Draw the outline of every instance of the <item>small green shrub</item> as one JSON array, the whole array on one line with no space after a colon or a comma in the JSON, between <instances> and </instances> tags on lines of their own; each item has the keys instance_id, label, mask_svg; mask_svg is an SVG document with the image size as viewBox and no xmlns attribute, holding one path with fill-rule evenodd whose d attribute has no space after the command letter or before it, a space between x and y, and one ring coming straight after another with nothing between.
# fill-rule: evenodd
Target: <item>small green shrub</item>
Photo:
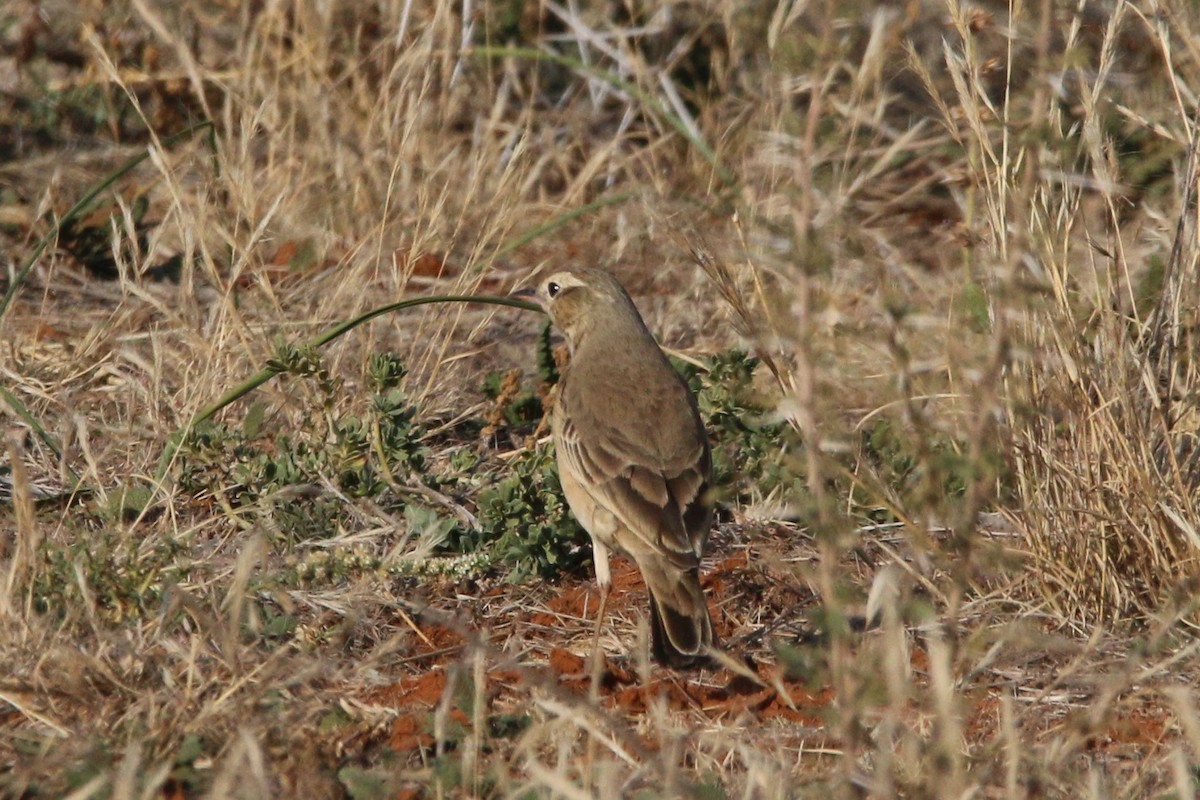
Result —
<instances>
[{"instance_id":1,"label":"small green shrub","mask_svg":"<svg viewBox=\"0 0 1200 800\"><path fill-rule=\"evenodd\" d=\"M743 502L751 499L751 489L765 495L782 485L800 490L798 464L792 455L800 443L797 435L788 425L771 421L772 405L754 386L754 374L761 361L739 350L730 350L711 356L706 371L686 362L676 361L675 365L696 394L701 415L708 429L712 448L714 481L719 500L726 502Z\"/></svg>"},{"instance_id":2,"label":"small green shrub","mask_svg":"<svg viewBox=\"0 0 1200 800\"><path fill-rule=\"evenodd\" d=\"M584 547L588 537L571 514L562 496L557 467L551 450L545 446L526 451L509 463L502 477L480 493L478 501L479 530L466 533L455 541L454 548L466 553L484 547L492 548L500 561L511 566L510 580L517 581L532 577L550 578L562 573L575 571L590 559L590 551Z\"/></svg>"},{"instance_id":3,"label":"small green shrub","mask_svg":"<svg viewBox=\"0 0 1200 800\"><path fill-rule=\"evenodd\" d=\"M898 428L893 419L879 418L863 435L861 442L862 457L874 473L877 486L886 488L892 499L906 509L929 508L943 508L964 498L968 486L985 474L995 477L998 490L1003 492L1007 477L996 453L986 451L978 463L973 463L964 451L965 447L948 435L917 434ZM894 514L887 509L875 509L867 513L876 522L896 522Z\"/></svg>"},{"instance_id":4,"label":"small green shrub","mask_svg":"<svg viewBox=\"0 0 1200 800\"><path fill-rule=\"evenodd\" d=\"M35 609L40 613L58 615L65 609L91 605L100 617L113 622L142 616L158 608L167 587L188 575L192 567L186 548L174 539L162 537L139 544L104 524L72 538L66 548L51 540L44 541L40 549L41 562L32 577L31 590Z\"/></svg>"},{"instance_id":5,"label":"small green shrub","mask_svg":"<svg viewBox=\"0 0 1200 800\"><path fill-rule=\"evenodd\" d=\"M571 514L563 498L552 448L544 446L523 450L503 462L490 457L479 441L438 441L444 456L435 462L425 443L428 428L402 388L406 370L395 354L374 354L368 366L370 397L363 408L345 409L345 393L314 350L281 345L269 366L313 387L319 409L303 412L293 426L270 424L273 414L263 403L252 404L241 425L210 423L196 427L180 450L180 487L189 493L217 495L280 534L289 545L329 538L356 525L348 498L367 499L390 514L403 512L411 532L424 542L422 559L402 559L386 568L408 573L453 573L502 566L511 582L578 571L590 560L587 536ZM715 483L724 498L736 501L796 480L788 452L795 442L790 427L768 421L771 410L752 385L758 361L737 350L715 356L706 371L682 364L681 371L696 391L713 441ZM538 373L544 385L532 385L517 372L489 374L481 388L493 402L488 424L523 436L543 421L546 384L559 376L546 328L538 346ZM308 586L341 582L381 567L381 554L326 548L290 560L283 581ZM411 500L413 484L474 501L478 527L463 526L449 515Z\"/></svg>"},{"instance_id":6,"label":"small green shrub","mask_svg":"<svg viewBox=\"0 0 1200 800\"><path fill-rule=\"evenodd\" d=\"M363 415L336 412L337 399L342 395L341 382L332 377L315 350L281 345L268 367L294 377L306 379L315 386L322 413L305 413L294 428L282 431L266 424L268 413L262 403L252 405L240 427L208 422L193 429L180 451L179 488L194 494L221 493L235 506L255 504L294 542L331 537L347 519L344 499L329 493L298 488L328 483L348 497L381 499L394 482L415 479L436 487L441 481L427 467L427 452L420 440L425 431L416 423L417 411L401 387L407 370L394 354L373 354L368 367L371 396Z\"/></svg>"}]
</instances>

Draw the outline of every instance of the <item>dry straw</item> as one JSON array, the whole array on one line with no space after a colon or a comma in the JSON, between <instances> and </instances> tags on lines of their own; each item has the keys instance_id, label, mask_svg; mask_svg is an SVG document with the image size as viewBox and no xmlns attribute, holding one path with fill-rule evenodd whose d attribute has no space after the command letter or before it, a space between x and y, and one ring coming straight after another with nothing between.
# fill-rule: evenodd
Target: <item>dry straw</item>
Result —
<instances>
[{"instance_id":1,"label":"dry straw","mask_svg":"<svg viewBox=\"0 0 1200 800\"><path fill-rule=\"evenodd\" d=\"M1196 88L1200 22L1186 0L1084 3L649 2L132 3L54 4L20 33L4 128L30 132L13 144L71 141L80 147L18 152L0 168L0 237L12 260L0 312L4 449L0 517L0 795L32 797L516 797L1194 797L1199 746L1196 683L1197 408ZM395 495L470 527L486 469L531 455L520 435L479 442L455 433L490 412L479 375L531 365L535 334L528 315L430 299L501 294L537 270L580 263L617 270L655 331L694 362L738 344L763 359L752 388L774 413L723 417L724 434L786 420L781 442L717 529L706 573L716 616L755 680L658 674L636 658L616 666L595 699L567 656L591 647L589 575L511 585L473 552L450 575L361 566L425 559L435 535L414 516L344 491L328 476L240 505L234 484L185 493L175 482L172 435L211 415L236 432L261 413L273 442L366 412L371 353L393 351L408 368L403 395L420 411L430 469L459 469L455 491L390 482ZM303 380L250 376L276 345L352 329L321 351L332 395ZM97 213L116 278L104 281L82 270L63 231ZM271 513L316 496L345 512L325 538L302 538ZM616 599L602 643L610 652L636 652L646 633L635 594ZM373 310L417 298L426 304L380 317ZM176 257L178 282L153 277Z\"/></svg>"}]
</instances>

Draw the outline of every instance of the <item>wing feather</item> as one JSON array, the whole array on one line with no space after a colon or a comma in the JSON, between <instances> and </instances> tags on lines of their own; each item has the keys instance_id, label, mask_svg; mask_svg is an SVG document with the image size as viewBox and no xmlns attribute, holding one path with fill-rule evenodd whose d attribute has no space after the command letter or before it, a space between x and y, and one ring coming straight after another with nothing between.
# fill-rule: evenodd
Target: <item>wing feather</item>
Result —
<instances>
[{"instance_id":1,"label":"wing feather","mask_svg":"<svg viewBox=\"0 0 1200 800\"><path fill-rule=\"evenodd\" d=\"M637 539L621 549L629 550L646 549L662 553L681 567L695 566L707 535L709 516L707 509L696 506L708 502L704 496L710 465L707 442L698 423L696 441L668 458L657 456L622 432L602 423L566 384L563 388L555 414L555 439L561 458L566 460L568 468L581 478L581 484L597 503L613 514Z\"/></svg>"}]
</instances>

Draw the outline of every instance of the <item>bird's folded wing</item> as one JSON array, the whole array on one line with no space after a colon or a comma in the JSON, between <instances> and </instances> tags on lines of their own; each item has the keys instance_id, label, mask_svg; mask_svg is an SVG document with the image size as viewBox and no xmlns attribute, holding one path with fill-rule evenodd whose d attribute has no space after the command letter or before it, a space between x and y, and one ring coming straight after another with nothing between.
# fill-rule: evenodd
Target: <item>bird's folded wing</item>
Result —
<instances>
[{"instance_id":1,"label":"bird's folded wing","mask_svg":"<svg viewBox=\"0 0 1200 800\"><path fill-rule=\"evenodd\" d=\"M691 504L704 501L699 497L705 483L708 456L703 441L696 445L694 454L678 459L686 464L673 475L665 476L652 455L614 430L594 424L580 426L569 416L561 423L559 441L560 453L585 489L600 504L616 516L624 526L648 547L667 556L684 568L694 566L696 558L693 542L685 522L685 514ZM581 436L581 428L588 430L588 436Z\"/></svg>"}]
</instances>

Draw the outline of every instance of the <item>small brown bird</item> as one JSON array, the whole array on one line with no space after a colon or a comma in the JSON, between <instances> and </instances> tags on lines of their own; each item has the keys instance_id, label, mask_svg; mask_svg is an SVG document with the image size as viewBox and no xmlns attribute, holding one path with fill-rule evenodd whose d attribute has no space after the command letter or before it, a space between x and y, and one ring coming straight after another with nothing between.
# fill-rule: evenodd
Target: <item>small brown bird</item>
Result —
<instances>
[{"instance_id":1,"label":"small brown bird","mask_svg":"<svg viewBox=\"0 0 1200 800\"><path fill-rule=\"evenodd\" d=\"M560 381L551 423L562 487L572 512L592 537L596 578L602 592L597 627L601 623L611 583L608 555L610 548L625 553L636 562L649 592L653 657L660 663L675 667L697 666L705 661L714 641L708 607L698 578L700 559L709 535L713 511L707 489L712 476L709 443L692 394L659 347L626 291L610 274L596 269L571 269L548 276L533 294L565 336L572 357Z\"/></svg>"}]
</instances>

